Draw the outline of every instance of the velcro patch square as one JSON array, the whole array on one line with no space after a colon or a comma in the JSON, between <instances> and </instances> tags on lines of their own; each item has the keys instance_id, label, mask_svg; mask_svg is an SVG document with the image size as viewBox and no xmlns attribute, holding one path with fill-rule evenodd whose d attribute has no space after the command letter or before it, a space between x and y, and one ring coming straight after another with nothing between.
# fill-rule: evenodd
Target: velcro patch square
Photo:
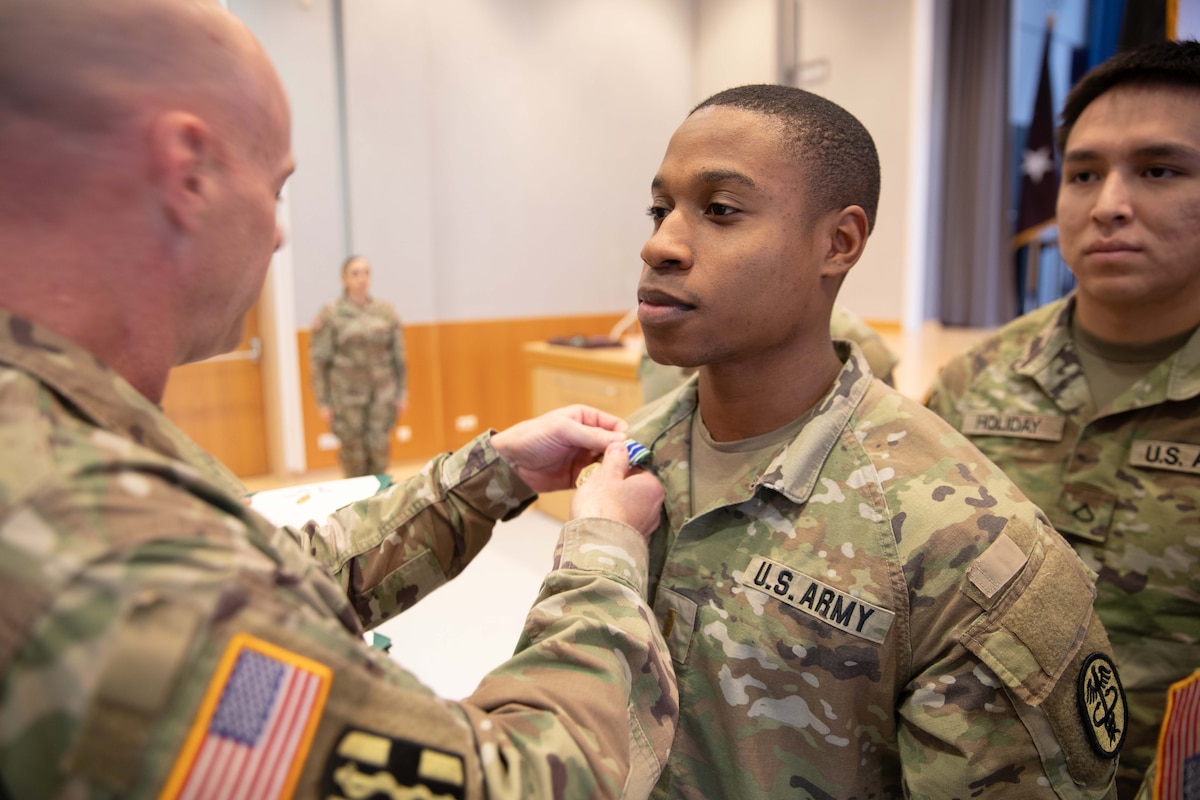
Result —
<instances>
[{"instance_id":1,"label":"velcro patch square","mask_svg":"<svg viewBox=\"0 0 1200 800\"><path fill-rule=\"evenodd\" d=\"M359 728L349 727L343 731L325 765L321 780L322 797L333 798L425 798L443 800L460 800L465 797L466 766L462 756L406 740Z\"/></svg>"}]
</instances>

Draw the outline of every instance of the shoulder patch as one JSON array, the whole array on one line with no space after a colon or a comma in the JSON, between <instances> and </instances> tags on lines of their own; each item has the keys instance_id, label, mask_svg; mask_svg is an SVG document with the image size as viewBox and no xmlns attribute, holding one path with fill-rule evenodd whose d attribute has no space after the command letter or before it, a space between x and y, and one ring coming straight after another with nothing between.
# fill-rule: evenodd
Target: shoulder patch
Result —
<instances>
[{"instance_id":1,"label":"shoulder patch","mask_svg":"<svg viewBox=\"0 0 1200 800\"><path fill-rule=\"evenodd\" d=\"M370 797L455 798L459 800L465 797L465 764L462 756L367 730L348 727L340 735L322 771L320 792L322 797L366 798Z\"/></svg>"},{"instance_id":2,"label":"shoulder patch","mask_svg":"<svg viewBox=\"0 0 1200 800\"><path fill-rule=\"evenodd\" d=\"M1077 679L1077 696L1079 709L1092 746L1096 753L1106 758L1112 758L1120 751L1126 733L1128 713L1125 696L1114 662L1104 653L1097 652L1085 657Z\"/></svg>"},{"instance_id":3,"label":"shoulder patch","mask_svg":"<svg viewBox=\"0 0 1200 800\"><path fill-rule=\"evenodd\" d=\"M185 797L201 800L243 796L267 799L291 797L307 755L333 679L329 667L244 633L232 638L206 691L201 706L160 799Z\"/></svg>"},{"instance_id":4,"label":"shoulder patch","mask_svg":"<svg viewBox=\"0 0 1200 800\"><path fill-rule=\"evenodd\" d=\"M1168 692L1167 706L1158 746L1155 798L1192 798L1200 795L1200 669L1187 678L1173 684Z\"/></svg>"}]
</instances>

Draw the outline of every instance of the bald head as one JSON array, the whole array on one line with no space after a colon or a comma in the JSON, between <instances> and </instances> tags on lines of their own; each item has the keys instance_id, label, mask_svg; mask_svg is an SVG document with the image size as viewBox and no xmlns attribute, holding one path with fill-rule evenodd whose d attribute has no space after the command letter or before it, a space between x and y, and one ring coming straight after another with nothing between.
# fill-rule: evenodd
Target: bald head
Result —
<instances>
[{"instance_id":1,"label":"bald head","mask_svg":"<svg viewBox=\"0 0 1200 800\"><path fill-rule=\"evenodd\" d=\"M0 0L0 186L1 269L9 280L0 305L76 340L156 400L171 366L215 354L236 345L243 315L256 299L270 256L280 241L274 218L274 199L291 169L289 112L281 83L260 45L246 27L213 0Z\"/></svg>"},{"instance_id":2,"label":"bald head","mask_svg":"<svg viewBox=\"0 0 1200 800\"><path fill-rule=\"evenodd\" d=\"M242 25L214 0L5 0L0 5L0 147L5 132L23 119L77 134L98 133L114 130L134 115L163 105L251 111L270 95L274 76L259 44Z\"/></svg>"}]
</instances>

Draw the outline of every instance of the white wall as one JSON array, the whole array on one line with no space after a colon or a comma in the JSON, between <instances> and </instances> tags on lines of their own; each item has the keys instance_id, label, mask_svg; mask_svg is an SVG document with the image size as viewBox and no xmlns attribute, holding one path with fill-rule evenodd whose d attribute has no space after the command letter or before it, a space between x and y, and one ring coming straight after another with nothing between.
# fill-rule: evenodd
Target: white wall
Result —
<instances>
[{"instance_id":1,"label":"white wall","mask_svg":"<svg viewBox=\"0 0 1200 800\"><path fill-rule=\"evenodd\" d=\"M229 7L258 37L277 68L289 97L292 113L292 144L298 167L288 184L290 223L286 226L295 283L296 319L298 325L308 327L318 308L339 289L338 268L347 248L344 224L340 135L337 111L337 83L332 0L229 0Z\"/></svg>"},{"instance_id":2,"label":"white wall","mask_svg":"<svg viewBox=\"0 0 1200 800\"><path fill-rule=\"evenodd\" d=\"M778 62L777 0L698 0L695 41L694 86L691 106L724 89L747 84L779 82Z\"/></svg>"},{"instance_id":3,"label":"white wall","mask_svg":"<svg viewBox=\"0 0 1200 800\"><path fill-rule=\"evenodd\" d=\"M641 212L648 201L648 185L672 132L693 104L728 85L778 81L778 3L774 0L377 0L342 1L347 117L345 174L340 147L334 0L231 0L231 9L248 22L275 61L292 100L298 170L290 185L296 320L304 326L338 289L337 268L350 249L373 260L376 294L393 302L407 321L420 322L620 311L633 305L640 248L650 228ZM855 112L876 138L884 171L878 224L863 258L843 287L842 301L869 319L902 320L906 280L920 275L910 217L925 214L910 201L914 92L921 91L912 11L922 0L803 0L800 4L800 58L821 65L804 85Z\"/></svg>"},{"instance_id":4,"label":"white wall","mask_svg":"<svg viewBox=\"0 0 1200 800\"><path fill-rule=\"evenodd\" d=\"M1177 0L1176 13L1176 24L1175 39L1200 39L1200 0Z\"/></svg>"},{"instance_id":5,"label":"white wall","mask_svg":"<svg viewBox=\"0 0 1200 800\"><path fill-rule=\"evenodd\" d=\"M909 183L914 177L910 168L910 147L913 80L913 0L805 0L801 13L801 60L828 62L826 79L803 86L845 107L863 123L875 140L881 162L882 186L876 224L862 259L851 272L840 293L841 302L868 319L901 320L909 249L908 237Z\"/></svg>"},{"instance_id":6,"label":"white wall","mask_svg":"<svg viewBox=\"0 0 1200 800\"><path fill-rule=\"evenodd\" d=\"M928 141L931 81L929 65L936 40L929 29L935 18L929 3L921 0L804 0L798 3L800 86L837 102L860 119L874 137L881 161L882 189L876 225L862 259L851 272L840 292L840 302L869 319L914 323L920 322L928 235L928 159L919 159L925 142L912 138L918 134ZM774 0L700 0L696 47L697 102L719 90L739 84L778 81L778 3Z\"/></svg>"},{"instance_id":7,"label":"white wall","mask_svg":"<svg viewBox=\"0 0 1200 800\"><path fill-rule=\"evenodd\" d=\"M346 93L346 170L339 152L334 0L232 0L231 9L249 23L275 61L292 99L297 172L291 183L296 319L304 326L339 289L337 268L348 249L366 256L374 263L374 293L393 302L406 322L417 322L619 312L634 306L640 248L651 228L644 214L650 182L670 134L686 112L691 97L693 8L690 0L445 0L342 0ZM348 227L343 220L343 176L350 210Z\"/></svg>"}]
</instances>

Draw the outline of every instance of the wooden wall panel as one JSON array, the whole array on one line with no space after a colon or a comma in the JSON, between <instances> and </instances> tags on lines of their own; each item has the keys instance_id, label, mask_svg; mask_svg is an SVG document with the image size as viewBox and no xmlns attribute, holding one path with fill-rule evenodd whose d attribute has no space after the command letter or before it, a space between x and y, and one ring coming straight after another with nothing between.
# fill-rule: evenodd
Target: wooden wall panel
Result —
<instances>
[{"instance_id":1,"label":"wooden wall panel","mask_svg":"<svg viewBox=\"0 0 1200 800\"><path fill-rule=\"evenodd\" d=\"M501 429L531 416L530 370L521 350L526 341L542 341L553 336L606 334L622 315L615 314L404 325L409 372L409 408L399 424L411 427L412 439L404 444L393 438L391 452L392 460L419 460L459 447L487 428ZM298 335L306 456L309 470L337 467L336 451L318 449L318 436L327 430L318 415L312 390L309 350L310 331L301 329ZM466 425L473 416L474 425Z\"/></svg>"},{"instance_id":2,"label":"wooden wall panel","mask_svg":"<svg viewBox=\"0 0 1200 800\"><path fill-rule=\"evenodd\" d=\"M446 440L448 449L456 448L487 428L501 429L527 418L531 414L530 373L521 348L528 341L541 341L553 336L603 334L609 331L622 315L610 314L576 317L512 319L495 321L449 323L441 325L442 358ZM479 423L473 427L460 427L458 422L473 416Z\"/></svg>"},{"instance_id":3,"label":"wooden wall panel","mask_svg":"<svg viewBox=\"0 0 1200 800\"><path fill-rule=\"evenodd\" d=\"M251 344L259 335L258 311L253 309L246 317L241 342L232 353L204 361L177 367L171 370L161 404L165 415L198 444L221 461L239 477L261 475L269 470L262 368L260 360Z\"/></svg>"}]
</instances>

